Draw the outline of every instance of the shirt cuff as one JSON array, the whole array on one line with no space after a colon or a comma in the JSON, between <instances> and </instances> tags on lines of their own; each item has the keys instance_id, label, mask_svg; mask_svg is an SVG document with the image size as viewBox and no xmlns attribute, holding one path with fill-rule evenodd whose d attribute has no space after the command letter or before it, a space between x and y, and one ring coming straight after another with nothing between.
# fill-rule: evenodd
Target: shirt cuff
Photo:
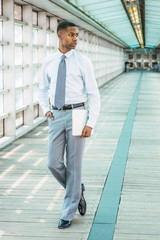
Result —
<instances>
[{"instance_id":1,"label":"shirt cuff","mask_svg":"<svg viewBox=\"0 0 160 240\"><path fill-rule=\"evenodd\" d=\"M93 129L95 125L95 122L94 122L90 120L88 120L86 126L88 126L92 128Z\"/></svg>"},{"instance_id":2,"label":"shirt cuff","mask_svg":"<svg viewBox=\"0 0 160 240\"><path fill-rule=\"evenodd\" d=\"M48 112L52 110L48 107L44 108L43 111L44 115Z\"/></svg>"}]
</instances>

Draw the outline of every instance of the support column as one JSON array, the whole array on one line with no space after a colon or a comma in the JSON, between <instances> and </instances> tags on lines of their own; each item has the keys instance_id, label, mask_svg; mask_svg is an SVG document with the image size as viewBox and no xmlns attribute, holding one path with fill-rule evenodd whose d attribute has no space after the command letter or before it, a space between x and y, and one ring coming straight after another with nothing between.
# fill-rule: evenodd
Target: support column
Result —
<instances>
[{"instance_id":1,"label":"support column","mask_svg":"<svg viewBox=\"0 0 160 240\"><path fill-rule=\"evenodd\" d=\"M15 128L16 130L15 123L15 118L16 120L15 111L15 87L14 66L15 59L14 38L14 1L12 0L7 0L3 1L3 12L4 16L8 17L9 20L3 22L3 38L4 40L9 42L9 45L5 45L4 48L4 65L9 65L9 68L4 71L4 87L5 89L9 89L9 93L4 95L4 112L9 113L9 117L5 120L5 136L15 136Z\"/></svg>"},{"instance_id":2,"label":"support column","mask_svg":"<svg viewBox=\"0 0 160 240\"><path fill-rule=\"evenodd\" d=\"M58 38L57 35L57 29L58 23L57 18L53 17L50 17L50 30L54 32L52 35L53 37L51 41L53 41L54 51L56 52L58 48L59 44Z\"/></svg>"},{"instance_id":3,"label":"support column","mask_svg":"<svg viewBox=\"0 0 160 240\"><path fill-rule=\"evenodd\" d=\"M84 34L84 43L85 55L89 56L88 55L88 51L89 39L89 35L88 31L85 31Z\"/></svg>"},{"instance_id":4,"label":"support column","mask_svg":"<svg viewBox=\"0 0 160 240\"><path fill-rule=\"evenodd\" d=\"M38 45L42 45L43 47L40 48L38 52L38 59L39 63L42 63L47 54L46 44L47 34L46 29L47 27L46 12L38 12L38 26L42 28L43 29L38 30Z\"/></svg>"},{"instance_id":5,"label":"support column","mask_svg":"<svg viewBox=\"0 0 160 240\"><path fill-rule=\"evenodd\" d=\"M47 55L46 41L47 37L47 30L46 32L47 26L47 22L46 13L44 12L38 12L38 24L42 29L38 31L38 44L44 46L38 50L38 60L40 64L42 63L44 59ZM41 107L39 105L39 115L40 117L44 117L44 115ZM41 77L41 72L40 74L40 79Z\"/></svg>"},{"instance_id":6,"label":"support column","mask_svg":"<svg viewBox=\"0 0 160 240\"><path fill-rule=\"evenodd\" d=\"M28 105L29 106L24 112L24 125L32 125L33 123L34 112L33 109L33 66L32 61L33 63L32 56L32 6L23 6L23 21L26 22L27 22L27 26L24 26L23 29L23 39L25 43L29 46L25 46L23 49L23 64L26 65L27 63L28 67L24 68L23 73L24 80L24 84L27 83L28 85L29 86L25 89L24 90L24 104Z\"/></svg>"}]
</instances>

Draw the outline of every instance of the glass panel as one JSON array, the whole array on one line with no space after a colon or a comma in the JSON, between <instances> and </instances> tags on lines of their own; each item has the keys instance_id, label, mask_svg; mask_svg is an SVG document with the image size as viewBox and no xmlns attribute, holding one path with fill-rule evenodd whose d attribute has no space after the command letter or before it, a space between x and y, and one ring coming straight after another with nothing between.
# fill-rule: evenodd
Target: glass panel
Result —
<instances>
[{"instance_id":1,"label":"glass panel","mask_svg":"<svg viewBox=\"0 0 160 240\"><path fill-rule=\"evenodd\" d=\"M157 55L155 54L153 54L152 57L153 60L157 59Z\"/></svg>"},{"instance_id":2,"label":"glass panel","mask_svg":"<svg viewBox=\"0 0 160 240\"><path fill-rule=\"evenodd\" d=\"M129 54L129 59L133 59L133 54Z\"/></svg>"},{"instance_id":3,"label":"glass panel","mask_svg":"<svg viewBox=\"0 0 160 240\"><path fill-rule=\"evenodd\" d=\"M144 65L144 67L149 67L149 63L147 62L145 62Z\"/></svg>"},{"instance_id":4,"label":"glass panel","mask_svg":"<svg viewBox=\"0 0 160 240\"><path fill-rule=\"evenodd\" d=\"M38 101L38 86L36 86L38 85L34 86L33 91L33 101L34 103Z\"/></svg>"},{"instance_id":5,"label":"glass panel","mask_svg":"<svg viewBox=\"0 0 160 240\"><path fill-rule=\"evenodd\" d=\"M37 48L33 48L33 64L39 63L38 62L38 49Z\"/></svg>"},{"instance_id":6,"label":"glass panel","mask_svg":"<svg viewBox=\"0 0 160 240\"><path fill-rule=\"evenodd\" d=\"M129 67L133 67L133 63L131 61L129 64Z\"/></svg>"},{"instance_id":7,"label":"glass panel","mask_svg":"<svg viewBox=\"0 0 160 240\"><path fill-rule=\"evenodd\" d=\"M141 68L141 63L138 62L137 65L138 68Z\"/></svg>"},{"instance_id":8,"label":"glass panel","mask_svg":"<svg viewBox=\"0 0 160 240\"><path fill-rule=\"evenodd\" d=\"M34 25L38 25L38 13L37 12L33 12L33 23Z\"/></svg>"},{"instance_id":9,"label":"glass panel","mask_svg":"<svg viewBox=\"0 0 160 240\"><path fill-rule=\"evenodd\" d=\"M33 69L33 82L37 82L38 80L38 69L39 68L35 67Z\"/></svg>"},{"instance_id":10,"label":"glass panel","mask_svg":"<svg viewBox=\"0 0 160 240\"><path fill-rule=\"evenodd\" d=\"M0 15L2 15L2 0L0 0Z\"/></svg>"},{"instance_id":11,"label":"glass panel","mask_svg":"<svg viewBox=\"0 0 160 240\"><path fill-rule=\"evenodd\" d=\"M51 33L47 32L47 46L50 46L50 34Z\"/></svg>"},{"instance_id":12,"label":"glass panel","mask_svg":"<svg viewBox=\"0 0 160 240\"><path fill-rule=\"evenodd\" d=\"M2 56L3 52L2 53L3 50L1 45L0 48L0 65L2 65L3 60Z\"/></svg>"},{"instance_id":13,"label":"glass panel","mask_svg":"<svg viewBox=\"0 0 160 240\"><path fill-rule=\"evenodd\" d=\"M158 71L158 63L157 62L153 62L152 65L152 67L154 71Z\"/></svg>"},{"instance_id":14,"label":"glass panel","mask_svg":"<svg viewBox=\"0 0 160 240\"><path fill-rule=\"evenodd\" d=\"M0 120L0 137L3 137L4 135L4 120L2 120L4 119Z\"/></svg>"},{"instance_id":15,"label":"glass panel","mask_svg":"<svg viewBox=\"0 0 160 240\"><path fill-rule=\"evenodd\" d=\"M24 124L24 111L20 111L22 112L16 113L16 129L20 127Z\"/></svg>"},{"instance_id":16,"label":"glass panel","mask_svg":"<svg viewBox=\"0 0 160 240\"><path fill-rule=\"evenodd\" d=\"M51 55L50 54L50 49L48 47L47 52L47 56Z\"/></svg>"},{"instance_id":17,"label":"glass panel","mask_svg":"<svg viewBox=\"0 0 160 240\"><path fill-rule=\"evenodd\" d=\"M14 5L14 11L15 19L22 20L22 7L18 5Z\"/></svg>"},{"instance_id":18,"label":"glass panel","mask_svg":"<svg viewBox=\"0 0 160 240\"><path fill-rule=\"evenodd\" d=\"M48 16L46 20L47 21L46 25L47 29L50 29L50 18Z\"/></svg>"},{"instance_id":19,"label":"glass panel","mask_svg":"<svg viewBox=\"0 0 160 240\"><path fill-rule=\"evenodd\" d=\"M22 65L22 58L23 48L21 47L15 47L15 65Z\"/></svg>"},{"instance_id":20,"label":"glass panel","mask_svg":"<svg viewBox=\"0 0 160 240\"><path fill-rule=\"evenodd\" d=\"M141 54L137 54L137 59L141 59Z\"/></svg>"},{"instance_id":21,"label":"glass panel","mask_svg":"<svg viewBox=\"0 0 160 240\"><path fill-rule=\"evenodd\" d=\"M33 29L32 34L32 40L33 44L37 45L38 43L38 30L37 29Z\"/></svg>"},{"instance_id":22,"label":"glass panel","mask_svg":"<svg viewBox=\"0 0 160 240\"><path fill-rule=\"evenodd\" d=\"M4 95L2 94L0 94L0 113L1 115L4 111L4 103L3 105L4 101Z\"/></svg>"},{"instance_id":23,"label":"glass panel","mask_svg":"<svg viewBox=\"0 0 160 240\"><path fill-rule=\"evenodd\" d=\"M15 68L15 86L18 87L16 86L21 86L23 83L23 69L19 68Z\"/></svg>"},{"instance_id":24,"label":"glass panel","mask_svg":"<svg viewBox=\"0 0 160 240\"><path fill-rule=\"evenodd\" d=\"M2 41L2 21L0 21L0 41Z\"/></svg>"},{"instance_id":25,"label":"glass panel","mask_svg":"<svg viewBox=\"0 0 160 240\"><path fill-rule=\"evenodd\" d=\"M39 104L38 104L34 106L34 119L38 117L39 117Z\"/></svg>"},{"instance_id":26,"label":"glass panel","mask_svg":"<svg viewBox=\"0 0 160 240\"><path fill-rule=\"evenodd\" d=\"M16 103L16 108L21 107L23 104L23 89L16 89L15 94L15 103L16 101L15 105Z\"/></svg>"},{"instance_id":27,"label":"glass panel","mask_svg":"<svg viewBox=\"0 0 160 240\"><path fill-rule=\"evenodd\" d=\"M15 25L15 42L20 43L22 43L22 26L18 25Z\"/></svg>"},{"instance_id":28,"label":"glass panel","mask_svg":"<svg viewBox=\"0 0 160 240\"><path fill-rule=\"evenodd\" d=\"M145 59L149 59L149 55L145 55Z\"/></svg>"},{"instance_id":29,"label":"glass panel","mask_svg":"<svg viewBox=\"0 0 160 240\"><path fill-rule=\"evenodd\" d=\"M0 69L0 89L3 89L4 87L3 75L3 71L4 70Z\"/></svg>"}]
</instances>

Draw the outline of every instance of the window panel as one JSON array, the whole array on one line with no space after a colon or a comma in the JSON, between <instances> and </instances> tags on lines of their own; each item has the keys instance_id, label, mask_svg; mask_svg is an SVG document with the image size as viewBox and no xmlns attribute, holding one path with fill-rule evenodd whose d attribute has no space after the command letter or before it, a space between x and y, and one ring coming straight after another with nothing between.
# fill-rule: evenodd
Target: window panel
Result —
<instances>
[{"instance_id":1,"label":"window panel","mask_svg":"<svg viewBox=\"0 0 160 240\"><path fill-rule=\"evenodd\" d=\"M34 45L37 45L38 43L38 30L37 29L33 29L32 34L32 41Z\"/></svg>"},{"instance_id":2,"label":"window panel","mask_svg":"<svg viewBox=\"0 0 160 240\"><path fill-rule=\"evenodd\" d=\"M37 82L38 80L38 69L39 68L35 67L33 69L33 82Z\"/></svg>"},{"instance_id":3,"label":"window panel","mask_svg":"<svg viewBox=\"0 0 160 240\"><path fill-rule=\"evenodd\" d=\"M22 65L22 60L23 48L21 47L15 47L15 65Z\"/></svg>"},{"instance_id":4,"label":"window panel","mask_svg":"<svg viewBox=\"0 0 160 240\"><path fill-rule=\"evenodd\" d=\"M149 67L149 63L147 62L145 62L144 65L144 67Z\"/></svg>"},{"instance_id":5,"label":"window panel","mask_svg":"<svg viewBox=\"0 0 160 240\"><path fill-rule=\"evenodd\" d=\"M23 30L22 26L18 25L15 25L15 42L20 43L22 43L22 30Z\"/></svg>"},{"instance_id":6,"label":"window panel","mask_svg":"<svg viewBox=\"0 0 160 240\"><path fill-rule=\"evenodd\" d=\"M139 61L137 64L137 68L141 68L141 63Z\"/></svg>"},{"instance_id":7,"label":"window panel","mask_svg":"<svg viewBox=\"0 0 160 240\"><path fill-rule=\"evenodd\" d=\"M133 59L133 54L129 54L129 59Z\"/></svg>"},{"instance_id":8,"label":"window panel","mask_svg":"<svg viewBox=\"0 0 160 240\"><path fill-rule=\"evenodd\" d=\"M156 60L157 59L157 55L155 54L153 54L152 57L153 60Z\"/></svg>"},{"instance_id":9,"label":"window panel","mask_svg":"<svg viewBox=\"0 0 160 240\"><path fill-rule=\"evenodd\" d=\"M14 13L15 19L20 20L22 20L22 7L20 6L15 4L14 7Z\"/></svg>"},{"instance_id":10,"label":"window panel","mask_svg":"<svg viewBox=\"0 0 160 240\"><path fill-rule=\"evenodd\" d=\"M145 59L149 59L149 55L145 55Z\"/></svg>"},{"instance_id":11,"label":"window panel","mask_svg":"<svg viewBox=\"0 0 160 240\"><path fill-rule=\"evenodd\" d=\"M4 111L4 95L2 94L0 94L0 113L1 115Z\"/></svg>"},{"instance_id":12,"label":"window panel","mask_svg":"<svg viewBox=\"0 0 160 240\"><path fill-rule=\"evenodd\" d=\"M50 34L51 33L47 32L47 36L46 43L47 41L46 45L49 46L50 46Z\"/></svg>"},{"instance_id":13,"label":"window panel","mask_svg":"<svg viewBox=\"0 0 160 240\"><path fill-rule=\"evenodd\" d=\"M24 111L20 111L22 112L16 113L16 129L22 126L23 124L24 126Z\"/></svg>"},{"instance_id":14,"label":"window panel","mask_svg":"<svg viewBox=\"0 0 160 240\"><path fill-rule=\"evenodd\" d=\"M141 59L141 54L137 54L137 59Z\"/></svg>"},{"instance_id":15,"label":"window panel","mask_svg":"<svg viewBox=\"0 0 160 240\"><path fill-rule=\"evenodd\" d=\"M129 67L133 67L133 63L131 61L129 64Z\"/></svg>"},{"instance_id":16,"label":"window panel","mask_svg":"<svg viewBox=\"0 0 160 240\"><path fill-rule=\"evenodd\" d=\"M0 0L0 15L2 15L2 0Z\"/></svg>"},{"instance_id":17,"label":"window panel","mask_svg":"<svg viewBox=\"0 0 160 240\"><path fill-rule=\"evenodd\" d=\"M38 25L38 13L36 12L34 12L32 13L33 17L33 23L34 25Z\"/></svg>"},{"instance_id":18,"label":"window panel","mask_svg":"<svg viewBox=\"0 0 160 240\"><path fill-rule=\"evenodd\" d=\"M23 104L23 89L16 89L15 94L15 101L16 109L22 106Z\"/></svg>"},{"instance_id":19,"label":"window panel","mask_svg":"<svg viewBox=\"0 0 160 240\"><path fill-rule=\"evenodd\" d=\"M38 49L37 48L33 48L33 64L39 63L38 62Z\"/></svg>"},{"instance_id":20,"label":"window panel","mask_svg":"<svg viewBox=\"0 0 160 240\"><path fill-rule=\"evenodd\" d=\"M0 89L3 89L4 87L3 75L3 71L4 70L0 69Z\"/></svg>"},{"instance_id":21,"label":"window panel","mask_svg":"<svg viewBox=\"0 0 160 240\"><path fill-rule=\"evenodd\" d=\"M0 48L0 67L3 63L3 50L1 45Z\"/></svg>"},{"instance_id":22,"label":"window panel","mask_svg":"<svg viewBox=\"0 0 160 240\"><path fill-rule=\"evenodd\" d=\"M50 54L50 49L48 47L47 52L47 56L51 55Z\"/></svg>"},{"instance_id":23,"label":"window panel","mask_svg":"<svg viewBox=\"0 0 160 240\"><path fill-rule=\"evenodd\" d=\"M0 41L2 41L2 24L3 24L1 20L0 22Z\"/></svg>"},{"instance_id":24,"label":"window panel","mask_svg":"<svg viewBox=\"0 0 160 240\"><path fill-rule=\"evenodd\" d=\"M0 120L0 138L4 136L4 120L2 120L4 119Z\"/></svg>"},{"instance_id":25,"label":"window panel","mask_svg":"<svg viewBox=\"0 0 160 240\"><path fill-rule=\"evenodd\" d=\"M50 29L50 18L48 16L46 19L46 25L47 29Z\"/></svg>"},{"instance_id":26,"label":"window panel","mask_svg":"<svg viewBox=\"0 0 160 240\"><path fill-rule=\"evenodd\" d=\"M34 119L38 117L39 117L39 104L38 104L34 106Z\"/></svg>"},{"instance_id":27,"label":"window panel","mask_svg":"<svg viewBox=\"0 0 160 240\"><path fill-rule=\"evenodd\" d=\"M15 68L15 85L16 87L22 85L23 83L23 69L19 68Z\"/></svg>"},{"instance_id":28,"label":"window panel","mask_svg":"<svg viewBox=\"0 0 160 240\"><path fill-rule=\"evenodd\" d=\"M38 85L34 86L33 91L33 102L37 102L38 100L38 86L36 86Z\"/></svg>"}]
</instances>

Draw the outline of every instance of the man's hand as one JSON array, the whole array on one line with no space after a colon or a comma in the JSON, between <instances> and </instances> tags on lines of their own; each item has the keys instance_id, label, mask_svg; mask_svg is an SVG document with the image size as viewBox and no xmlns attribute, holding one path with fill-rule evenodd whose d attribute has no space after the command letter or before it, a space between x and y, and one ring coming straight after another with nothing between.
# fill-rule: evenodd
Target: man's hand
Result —
<instances>
[{"instance_id":1,"label":"man's hand","mask_svg":"<svg viewBox=\"0 0 160 240\"><path fill-rule=\"evenodd\" d=\"M92 136L91 135L92 128L88 126L85 126L82 133L81 138L88 137Z\"/></svg>"},{"instance_id":2,"label":"man's hand","mask_svg":"<svg viewBox=\"0 0 160 240\"><path fill-rule=\"evenodd\" d=\"M51 111L48 111L45 115L47 118L48 120L49 116L53 121L54 119L53 115Z\"/></svg>"}]
</instances>

